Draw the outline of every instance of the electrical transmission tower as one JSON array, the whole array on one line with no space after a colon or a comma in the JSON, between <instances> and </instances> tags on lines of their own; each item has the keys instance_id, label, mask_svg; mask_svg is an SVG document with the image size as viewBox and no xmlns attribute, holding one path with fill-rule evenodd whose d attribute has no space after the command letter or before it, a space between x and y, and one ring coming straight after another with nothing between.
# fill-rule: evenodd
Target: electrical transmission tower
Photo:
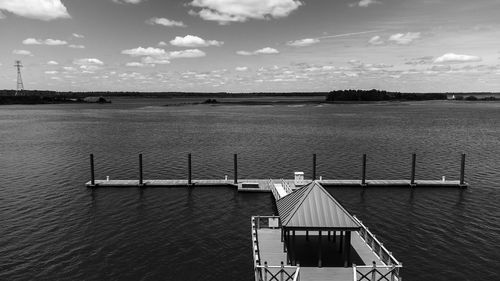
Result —
<instances>
[{"instance_id":1,"label":"electrical transmission tower","mask_svg":"<svg viewBox=\"0 0 500 281\"><path fill-rule=\"evenodd\" d=\"M17 69L17 85L15 95L21 95L21 94L24 89L21 73L21 68L23 67L20 60L16 60L14 65Z\"/></svg>"}]
</instances>

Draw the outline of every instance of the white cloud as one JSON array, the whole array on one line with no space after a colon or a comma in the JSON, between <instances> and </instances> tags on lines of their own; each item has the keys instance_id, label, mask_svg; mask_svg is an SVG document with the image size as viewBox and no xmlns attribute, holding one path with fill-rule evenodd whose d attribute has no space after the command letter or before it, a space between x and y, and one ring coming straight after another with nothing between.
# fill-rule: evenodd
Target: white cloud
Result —
<instances>
[{"instance_id":1,"label":"white cloud","mask_svg":"<svg viewBox=\"0 0 500 281\"><path fill-rule=\"evenodd\" d=\"M157 44L160 46L166 46L169 44L165 43L167 42L161 41Z\"/></svg>"},{"instance_id":2,"label":"white cloud","mask_svg":"<svg viewBox=\"0 0 500 281\"><path fill-rule=\"evenodd\" d=\"M250 19L259 19L280 18L288 16L289 14L303 5L301 1L295 0L246 0L242 1L226 0L193 0L189 5L201 9L198 11L191 10L188 14L200 16L202 19L210 21L216 21L220 24L227 24L231 22L244 22Z\"/></svg>"},{"instance_id":3,"label":"white cloud","mask_svg":"<svg viewBox=\"0 0 500 281\"><path fill-rule=\"evenodd\" d=\"M142 2L144 0L111 0L115 3L122 4L138 4Z\"/></svg>"},{"instance_id":4,"label":"white cloud","mask_svg":"<svg viewBox=\"0 0 500 281\"><path fill-rule=\"evenodd\" d=\"M459 63L474 62L478 62L482 60L482 58L477 56L470 55L456 54L452 53L448 53L439 57L434 60L434 63Z\"/></svg>"},{"instance_id":5,"label":"white cloud","mask_svg":"<svg viewBox=\"0 0 500 281\"><path fill-rule=\"evenodd\" d=\"M67 42L63 40L53 39L47 39L43 42L47 45L54 46L62 45L66 45L67 43Z\"/></svg>"},{"instance_id":6,"label":"white cloud","mask_svg":"<svg viewBox=\"0 0 500 281\"><path fill-rule=\"evenodd\" d=\"M48 45L53 46L66 45L67 43L66 41L57 39L46 39L44 40L42 39L28 38L24 40L21 42L25 45Z\"/></svg>"},{"instance_id":7,"label":"white cloud","mask_svg":"<svg viewBox=\"0 0 500 281\"><path fill-rule=\"evenodd\" d=\"M148 56L144 57L141 59L142 63L147 64L169 64L170 62L169 58L165 55L166 56L162 56L156 57Z\"/></svg>"},{"instance_id":8,"label":"white cloud","mask_svg":"<svg viewBox=\"0 0 500 281\"><path fill-rule=\"evenodd\" d=\"M83 49L86 47L83 45L76 45L72 44L68 46L68 47L76 49Z\"/></svg>"},{"instance_id":9,"label":"white cloud","mask_svg":"<svg viewBox=\"0 0 500 281\"><path fill-rule=\"evenodd\" d=\"M66 66L62 68L66 71L73 71L77 70L73 67L69 66Z\"/></svg>"},{"instance_id":10,"label":"white cloud","mask_svg":"<svg viewBox=\"0 0 500 281\"><path fill-rule=\"evenodd\" d=\"M165 51L164 49L149 47L146 48L140 47L133 49L124 50L120 53L134 56L156 56L165 55Z\"/></svg>"},{"instance_id":11,"label":"white cloud","mask_svg":"<svg viewBox=\"0 0 500 281\"><path fill-rule=\"evenodd\" d=\"M58 71L46 71L43 73L48 74L58 74Z\"/></svg>"},{"instance_id":12,"label":"white cloud","mask_svg":"<svg viewBox=\"0 0 500 281\"><path fill-rule=\"evenodd\" d=\"M239 55L248 56L262 54L278 54L279 52L279 51L273 48L269 47L266 47L261 49L253 51L254 52L244 51L237 51L236 53Z\"/></svg>"},{"instance_id":13,"label":"white cloud","mask_svg":"<svg viewBox=\"0 0 500 281\"><path fill-rule=\"evenodd\" d=\"M56 19L61 18L71 18L67 10L67 9L61 1L62 0L2 0L0 3L0 9L14 14L20 16L35 19L43 20L47 21Z\"/></svg>"},{"instance_id":14,"label":"white cloud","mask_svg":"<svg viewBox=\"0 0 500 281\"><path fill-rule=\"evenodd\" d=\"M223 45L224 42L213 40L206 40L201 38L197 36L189 35L187 35L183 37L178 36L174 39L170 41L170 45L171 44L175 46L186 47L200 47L215 46L219 46Z\"/></svg>"},{"instance_id":15,"label":"white cloud","mask_svg":"<svg viewBox=\"0 0 500 281\"><path fill-rule=\"evenodd\" d=\"M377 0L360 0L359 2L351 3L350 2L349 7L367 7L373 4L379 4L383 3Z\"/></svg>"},{"instance_id":16,"label":"white cloud","mask_svg":"<svg viewBox=\"0 0 500 281\"><path fill-rule=\"evenodd\" d=\"M165 18L160 18L154 17L150 19L145 22L152 25L158 24L156 25L161 25L171 27L183 27L187 26L182 22L180 21L176 21Z\"/></svg>"},{"instance_id":17,"label":"white cloud","mask_svg":"<svg viewBox=\"0 0 500 281\"><path fill-rule=\"evenodd\" d=\"M190 58L203 57L207 55L202 51L198 49L187 49L189 50L176 51L170 52L169 55L172 58Z\"/></svg>"},{"instance_id":18,"label":"white cloud","mask_svg":"<svg viewBox=\"0 0 500 281\"><path fill-rule=\"evenodd\" d=\"M56 61L50 60L52 61L48 61L47 64L50 65L56 65L60 64Z\"/></svg>"},{"instance_id":19,"label":"white cloud","mask_svg":"<svg viewBox=\"0 0 500 281\"><path fill-rule=\"evenodd\" d=\"M74 64L79 65L103 65L104 63L100 60L96 58L83 58L81 59L75 59L73 62Z\"/></svg>"},{"instance_id":20,"label":"white cloud","mask_svg":"<svg viewBox=\"0 0 500 281\"><path fill-rule=\"evenodd\" d=\"M369 44L374 45L380 45L384 43L384 42L381 38L381 37L377 35L378 36L373 36L368 42Z\"/></svg>"},{"instance_id":21,"label":"white cloud","mask_svg":"<svg viewBox=\"0 0 500 281\"><path fill-rule=\"evenodd\" d=\"M16 55L20 55L33 56L33 55L30 51L26 50L22 50L15 49L12 53Z\"/></svg>"},{"instance_id":22,"label":"white cloud","mask_svg":"<svg viewBox=\"0 0 500 281\"><path fill-rule=\"evenodd\" d=\"M85 36L80 34L74 33L72 33L72 36L76 38L84 38Z\"/></svg>"},{"instance_id":23,"label":"white cloud","mask_svg":"<svg viewBox=\"0 0 500 281\"><path fill-rule=\"evenodd\" d=\"M130 62L126 63L126 66L133 67L144 67L145 65L144 63L136 62Z\"/></svg>"},{"instance_id":24,"label":"white cloud","mask_svg":"<svg viewBox=\"0 0 500 281\"><path fill-rule=\"evenodd\" d=\"M409 44L415 40L420 38L420 32L409 32L405 34L403 33L399 33L391 35L388 40L391 41L395 42L396 44L405 45Z\"/></svg>"},{"instance_id":25,"label":"white cloud","mask_svg":"<svg viewBox=\"0 0 500 281\"><path fill-rule=\"evenodd\" d=\"M320 40L316 38L306 38L304 39L303 39L292 41L287 42L287 45L297 47L303 47L312 45L320 42Z\"/></svg>"},{"instance_id":26,"label":"white cloud","mask_svg":"<svg viewBox=\"0 0 500 281\"><path fill-rule=\"evenodd\" d=\"M236 67L235 70L238 71L243 71L241 72L246 71L248 70L248 67L244 66L240 67Z\"/></svg>"}]
</instances>

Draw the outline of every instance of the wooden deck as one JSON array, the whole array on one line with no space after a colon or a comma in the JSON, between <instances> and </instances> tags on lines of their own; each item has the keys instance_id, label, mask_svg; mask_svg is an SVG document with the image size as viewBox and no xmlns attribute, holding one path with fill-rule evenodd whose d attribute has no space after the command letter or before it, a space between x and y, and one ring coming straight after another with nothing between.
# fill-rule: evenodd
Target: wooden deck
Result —
<instances>
[{"instance_id":1,"label":"wooden deck","mask_svg":"<svg viewBox=\"0 0 500 281\"><path fill-rule=\"evenodd\" d=\"M271 192L270 179L242 179L238 180L238 184L234 184L234 179L198 179L192 181L190 186L187 179L164 180L158 179L156 180L143 180L143 186L148 187L176 187L199 186L224 186L235 187L241 192ZM317 181L324 186L347 187L413 187L437 187L464 188L469 187L467 183L461 185L459 180L416 180L413 186L410 180L366 180L363 186L361 180L341 180L323 179ZM139 180L95 180L95 185L92 185L90 181L86 183L86 187L139 187ZM295 185L294 180L290 179L283 180L290 185L294 189L300 187ZM272 179L273 182L281 182L281 179ZM310 180L305 180L304 185L312 181Z\"/></svg>"},{"instance_id":2,"label":"wooden deck","mask_svg":"<svg viewBox=\"0 0 500 281\"><path fill-rule=\"evenodd\" d=\"M258 242L260 251L260 255L262 263L267 261L268 265L280 265L282 261L286 264L287 260L287 256L283 249L283 242L281 242L281 229L272 229L264 228L262 229L258 229ZM307 267L301 266L300 271L300 281L353 281L353 271L352 267ZM366 265L371 265L374 260L379 265L383 265L382 261L376 256L361 238L357 232L353 232L351 239L352 250L356 252ZM309 231L310 235L317 235L317 231ZM296 235L305 235L305 232L303 233L297 230Z\"/></svg>"}]
</instances>

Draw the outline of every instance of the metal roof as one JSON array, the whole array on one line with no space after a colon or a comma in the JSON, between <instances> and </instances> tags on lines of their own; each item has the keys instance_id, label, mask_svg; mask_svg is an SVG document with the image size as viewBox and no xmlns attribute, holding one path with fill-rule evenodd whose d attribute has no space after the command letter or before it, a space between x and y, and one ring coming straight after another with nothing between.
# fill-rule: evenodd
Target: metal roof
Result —
<instances>
[{"instance_id":1,"label":"metal roof","mask_svg":"<svg viewBox=\"0 0 500 281\"><path fill-rule=\"evenodd\" d=\"M326 190L318 182L314 181L309 184L297 190L280 199L276 202L282 226L290 228L317 229L333 229L356 230L360 229L360 226L349 212Z\"/></svg>"}]
</instances>

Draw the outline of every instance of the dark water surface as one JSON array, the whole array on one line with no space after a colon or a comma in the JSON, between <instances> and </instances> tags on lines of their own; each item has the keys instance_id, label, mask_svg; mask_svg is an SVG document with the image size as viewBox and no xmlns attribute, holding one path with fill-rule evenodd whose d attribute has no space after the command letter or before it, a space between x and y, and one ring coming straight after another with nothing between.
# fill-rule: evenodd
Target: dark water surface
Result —
<instances>
[{"instance_id":1,"label":"dark water surface","mask_svg":"<svg viewBox=\"0 0 500 281\"><path fill-rule=\"evenodd\" d=\"M112 105L69 105L1 106L0 112L0 280L253 280L250 235L250 216L276 214L271 194L240 194L229 188L161 189L85 189L84 184L89 178L88 153L95 153L97 178L137 178L137 153L144 153L145 179L186 178L186 153L193 152L193 173L195 178L223 178L224 174L232 175L232 153L239 153L239 175L243 178L288 178L300 170L311 176L311 153L318 153L318 174L328 178L359 178L361 153L368 153L368 178L400 179L409 177L411 153L417 152L417 179L459 178L460 152L467 153L466 180L472 185L468 190L446 189L380 189L331 188L332 194L363 221L404 265L404 280L500 280L500 103L419 102L380 104L305 106L212 106L206 105L162 107L166 100L115 99Z\"/></svg>"}]
</instances>

